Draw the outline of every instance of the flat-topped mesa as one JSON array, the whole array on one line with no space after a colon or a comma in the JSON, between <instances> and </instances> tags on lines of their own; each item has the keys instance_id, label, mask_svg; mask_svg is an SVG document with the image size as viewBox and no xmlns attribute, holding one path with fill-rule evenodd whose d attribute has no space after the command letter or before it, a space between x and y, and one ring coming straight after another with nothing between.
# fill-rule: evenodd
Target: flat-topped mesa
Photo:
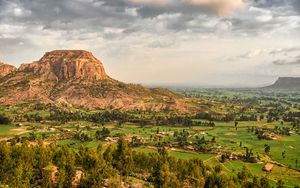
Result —
<instances>
[{"instance_id":1,"label":"flat-topped mesa","mask_svg":"<svg viewBox=\"0 0 300 188\"><path fill-rule=\"evenodd\" d=\"M76 78L90 80L98 80L105 79L109 78L105 72L104 68L102 64L98 59L94 57L92 53L87 51L81 50L54 50L56 51L47 52L39 61L28 64L22 64L18 71L34 72L32 73L42 75L47 79L54 80L52 79L59 80L66 80Z\"/></svg>"},{"instance_id":2,"label":"flat-topped mesa","mask_svg":"<svg viewBox=\"0 0 300 188\"><path fill-rule=\"evenodd\" d=\"M14 66L3 63L0 61L0 78L5 76L15 71L16 71L16 67L14 67Z\"/></svg>"},{"instance_id":3,"label":"flat-topped mesa","mask_svg":"<svg viewBox=\"0 0 300 188\"><path fill-rule=\"evenodd\" d=\"M278 80L271 86L273 87L290 89L294 89L298 88L299 90L300 86L300 77L279 77Z\"/></svg>"}]
</instances>

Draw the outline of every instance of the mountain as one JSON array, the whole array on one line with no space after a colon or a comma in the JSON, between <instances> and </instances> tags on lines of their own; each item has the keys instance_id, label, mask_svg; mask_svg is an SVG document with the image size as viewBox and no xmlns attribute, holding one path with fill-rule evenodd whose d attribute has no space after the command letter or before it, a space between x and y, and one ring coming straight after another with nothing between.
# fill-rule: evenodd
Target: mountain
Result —
<instances>
[{"instance_id":1,"label":"mountain","mask_svg":"<svg viewBox=\"0 0 300 188\"><path fill-rule=\"evenodd\" d=\"M271 89L288 90L300 90L300 77L279 77L275 83L269 86L265 87L267 89Z\"/></svg>"},{"instance_id":2,"label":"mountain","mask_svg":"<svg viewBox=\"0 0 300 188\"><path fill-rule=\"evenodd\" d=\"M23 64L17 69L12 69L4 76L0 77L0 104L16 105L22 103L33 104L37 102L40 103L60 105L82 108L83 107L91 109L109 109L136 110L136 109L157 111L170 109L175 111L184 112L188 112L199 108L182 97L166 89L155 88L151 89L135 84L126 84L111 78L106 73L102 63L89 52L81 50L57 50L48 52L39 60L28 64Z\"/></svg>"},{"instance_id":3,"label":"mountain","mask_svg":"<svg viewBox=\"0 0 300 188\"><path fill-rule=\"evenodd\" d=\"M16 69L14 66L2 63L1 61L0 64L0 78L5 76L17 70Z\"/></svg>"}]
</instances>

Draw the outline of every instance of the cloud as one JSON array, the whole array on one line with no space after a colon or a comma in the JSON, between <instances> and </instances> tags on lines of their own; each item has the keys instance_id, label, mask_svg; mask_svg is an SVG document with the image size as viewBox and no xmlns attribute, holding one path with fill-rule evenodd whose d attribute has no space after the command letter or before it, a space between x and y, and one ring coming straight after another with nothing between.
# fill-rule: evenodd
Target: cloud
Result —
<instances>
[{"instance_id":1,"label":"cloud","mask_svg":"<svg viewBox=\"0 0 300 188\"><path fill-rule=\"evenodd\" d=\"M166 5L171 2L169 1L171 0L127 0L130 2L136 4L151 5L157 5L159 6Z\"/></svg>"},{"instance_id":2,"label":"cloud","mask_svg":"<svg viewBox=\"0 0 300 188\"><path fill-rule=\"evenodd\" d=\"M296 46L293 47L283 48L259 49L251 50L247 52L232 58L233 57L228 58L228 61L230 61L242 59L247 59L258 58L261 56L274 58L283 57L288 59L289 58L296 58L300 59L300 55L299 57L298 55L300 51L300 47ZM273 61L274 66L275 65L284 65L289 64L287 61L283 60L277 60L279 59Z\"/></svg>"},{"instance_id":3,"label":"cloud","mask_svg":"<svg viewBox=\"0 0 300 188\"><path fill-rule=\"evenodd\" d=\"M218 14L216 15L223 16L227 15L237 10L243 9L245 6L243 0L185 0L189 3L196 6L202 6L210 8L212 10Z\"/></svg>"},{"instance_id":4,"label":"cloud","mask_svg":"<svg viewBox=\"0 0 300 188\"><path fill-rule=\"evenodd\" d=\"M267 51L263 49L255 49L257 50L250 51L245 54L239 57L244 58L253 58L261 55L265 53Z\"/></svg>"},{"instance_id":5,"label":"cloud","mask_svg":"<svg viewBox=\"0 0 300 188\"><path fill-rule=\"evenodd\" d=\"M154 41L147 45L148 48L168 48L174 45L176 43L173 41Z\"/></svg>"},{"instance_id":6,"label":"cloud","mask_svg":"<svg viewBox=\"0 0 300 188\"><path fill-rule=\"evenodd\" d=\"M274 65L281 66L289 66L296 65L300 65L300 58L296 59L294 61L280 60L276 60L272 62Z\"/></svg>"},{"instance_id":7,"label":"cloud","mask_svg":"<svg viewBox=\"0 0 300 188\"><path fill-rule=\"evenodd\" d=\"M282 55L287 55L294 52L298 52L300 51L300 47L292 47L290 48L281 48L275 49L270 51L269 54L273 55L284 54Z\"/></svg>"},{"instance_id":8,"label":"cloud","mask_svg":"<svg viewBox=\"0 0 300 188\"><path fill-rule=\"evenodd\" d=\"M299 53L294 48L299 47L300 13L299 0L209 0L81 0L0 0L0 57L9 63L18 64L37 59L46 51L57 49L86 49L94 52L96 56L105 62L108 71L115 71L113 76L125 75L125 81L133 81L141 79L133 76L140 71L133 71L136 67L133 63L140 64L141 77L146 65L152 67L166 69L166 73L173 75L174 81L178 80L176 73L172 73L168 69L173 63L178 65L175 71L181 72L185 68L190 69L193 73L182 74L186 82L201 80L196 76L203 75L203 80L209 80L204 75L223 75L228 71L231 75L241 72L240 78L249 71L255 75L262 69L254 67L259 64L266 65L264 70L273 69L277 71L284 69L286 74L290 71L299 72L300 66L276 66L269 62L282 59L287 61L283 63L278 61L277 64L285 64L294 62ZM224 62L224 58L227 64L219 66L218 62ZM154 77L148 76L146 80L150 80ZM230 57L233 61L226 61ZM155 67L152 62L158 63ZM237 11L244 7L243 11ZM121 81L123 76L118 77ZM122 70L125 66L128 69ZM188 67L186 63L190 63Z\"/></svg>"},{"instance_id":9,"label":"cloud","mask_svg":"<svg viewBox=\"0 0 300 188\"><path fill-rule=\"evenodd\" d=\"M243 9L245 7L245 3L241 0L172 0L129 0L127 1L136 4L148 5L163 6L167 7L168 6L174 6L178 5L182 7L190 5L194 6L198 8L200 7L209 9L215 13L219 16L224 16L228 15L237 10Z\"/></svg>"}]
</instances>

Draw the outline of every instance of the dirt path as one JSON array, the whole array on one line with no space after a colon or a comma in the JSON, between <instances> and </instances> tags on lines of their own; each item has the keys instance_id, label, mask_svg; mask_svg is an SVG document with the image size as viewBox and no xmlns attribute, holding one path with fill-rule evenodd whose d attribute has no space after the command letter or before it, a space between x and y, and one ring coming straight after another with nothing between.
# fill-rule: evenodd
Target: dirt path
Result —
<instances>
[{"instance_id":1,"label":"dirt path","mask_svg":"<svg viewBox=\"0 0 300 188\"><path fill-rule=\"evenodd\" d=\"M7 141L13 138L11 137L2 137L4 138L0 138L0 142L5 141Z\"/></svg>"}]
</instances>

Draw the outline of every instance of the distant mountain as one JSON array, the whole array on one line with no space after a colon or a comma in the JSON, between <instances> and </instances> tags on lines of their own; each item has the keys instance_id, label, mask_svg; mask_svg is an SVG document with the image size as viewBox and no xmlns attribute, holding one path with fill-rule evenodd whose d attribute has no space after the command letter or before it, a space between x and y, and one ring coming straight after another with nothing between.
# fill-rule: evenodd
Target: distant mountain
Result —
<instances>
[{"instance_id":1,"label":"distant mountain","mask_svg":"<svg viewBox=\"0 0 300 188\"><path fill-rule=\"evenodd\" d=\"M267 89L272 89L289 90L300 90L300 77L279 77L275 83L269 86L265 87Z\"/></svg>"},{"instance_id":2,"label":"distant mountain","mask_svg":"<svg viewBox=\"0 0 300 188\"><path fill-rule=\"evenodd\" d=\"M56 50L45 54L40 60L29 64L23 64L17 69L12 66L3 64L0 66L0 70L4 70L5 74L0 77L0 104L6 104L13 105L23 103L34 104L35 102L44 103L50 103L60 105L78 107L83 107L91 109L101 109L144 110L160 111L161 110L172 110L182 112L189 112L200 108L188 101L183 97L168 90L156 88L152 89L146 88L140 85L132 84L126 84L111 78L107 75L101 62L93 56L91 52L80 50Z\"/></svg>"}]
</instances>

